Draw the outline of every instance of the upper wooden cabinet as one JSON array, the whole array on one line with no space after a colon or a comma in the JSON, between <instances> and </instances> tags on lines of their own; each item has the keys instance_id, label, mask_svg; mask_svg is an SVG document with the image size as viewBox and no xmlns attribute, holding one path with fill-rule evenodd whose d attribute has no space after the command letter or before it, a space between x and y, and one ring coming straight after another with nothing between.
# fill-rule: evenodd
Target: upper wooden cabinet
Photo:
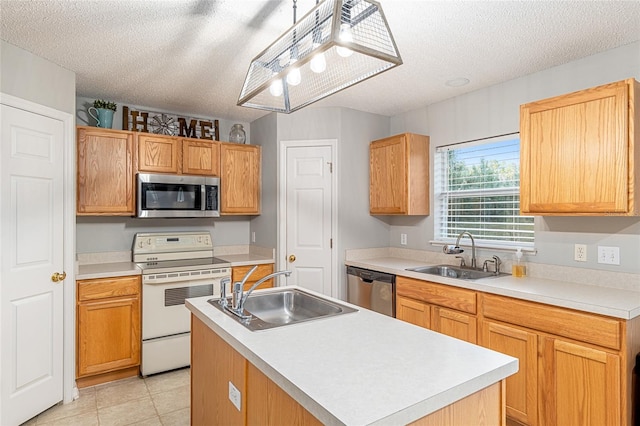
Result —
<instances>
[{"instance_id":1,"label":"upper wooden cabinet","mask_svg":"<svg viewBox=\"0 0 640 426\"><path fill-rule=\"evenodd\" d=\"M137 134L138 154L138 171L144 172L165 173L170 173L177 174L179 171L179 155L182 154L180 149L181 139L173 137L149 134Z\"/></svg>"},{"instance_id":2,"label":"upper wooden cabinet","mask_svg":"<svg viewBox=\"0 0 640 426\"><path fill-rule=\"evenodd\" d=\"M78 126L77 134L77 215L94 215L131 216L135 215L134 174L133 162L135 157L134 142L134 134L130 132Z\"/></svg>"},{"instance_id":3,"label":"upper wooden cabinet","mask_svg":"<svg viewBox=\"0 0 640 426\"><path fill-rule=\"evenodd\" d=\"M168 136L138 133L137 137L138 153L138 171L143 172L179 174L214 176L220 176L220 142L195 139L185 139Z\"/></svg>"},{"instance_id":4,"label":"upper wooden cabinet","mask_svg":"<svg viewBox=\"0 0 640 426\"><path fill-rule=\"evenodd\" d=\"M221 177L220 181L221 189L221 214L232 215L255 215L260 214L261 170L261 146L229 143L221 143L220 148Z\"/></svg>"},{"instance_id":5,"label":"upper wooden cabinet","mask_svg":"<svg viewBox=\"0 0 640 426\"><path fill-rule=\"evenodd\" d=\"M640 84L632 78L622 81L523 105L520 109L521 162L520 205L522 214L557 215L639 215L640 180L640 112L638 101L640 97Z\"/></svg>"},{"instance_id":6,"label":"upper wooden cabinet","mask_svg":"<svg viewBox=\"0 0 640 426\"><path fill-rule=\"evenodd\" d=\"M192 175L220 176L220 142L214 142L204 141L193 139L182 139L182 173Z\"/></svg>"},{"instance_id":7,"label":"upper wooden cabinet","mask_svg":"<svg viewBox=\"0 0 640 426\"><path fill-rule=\"evenodd\" d=\"M371 142L370 147L370 214L385 215L429 215L429 136L406 133Z\"/></svg>"}]
</instances>

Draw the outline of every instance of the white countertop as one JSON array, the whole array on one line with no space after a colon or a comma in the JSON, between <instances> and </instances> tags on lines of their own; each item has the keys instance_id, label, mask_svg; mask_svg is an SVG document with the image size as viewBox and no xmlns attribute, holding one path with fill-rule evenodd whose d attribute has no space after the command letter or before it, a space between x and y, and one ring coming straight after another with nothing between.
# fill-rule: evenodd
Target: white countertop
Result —
<instances>
[{"instance_id":1,"label":"white countertop","mask_svg":"<svg viewBox=\"0 0 640 426\"><path fill-rule=\"evenodd\" d=\"M586 285L532 277L516 278L511 275L474 280L463 280L409 271L405 269L428 265L423 262L394 258L375 258L373 259L345 261L346 265L362 268L464 288L567 308L629 320L640 315L640 292L592 285Z\"/></svg>"},{"instance_id":2,"label":"white countertop","mask_svg":"<svg viewBox=\"0 0 640 426\"><path fill-rule=\"evenodd\" d=\"M230 317L207 303L208 297L187 299L186 305L194 314L242 355L321 421L325 424L342 424L351 425L384 424L393 425L409 423L514 374L518 368L517 359L425 329L361 308L358 312L256 332L250 331Z\"/></svg>"},{"instance_id":3,"label":"white countertop","mask_svg":"<svg viewBox=\"0 0 640 426\"><path fill-rule=\"evenodd\" d=\"M110 263L103 263L79 265L76 274L76 280L86 279L107 278L134 275L141 275L141 270L134 262L114 262Z\"/></svg>"},{"instance_id":4,"label":"white countertop","mask_svg":"<svg viewBox=\"0 0 640 426\"><path fill-rule=\"evenodd\" d=\"M134 275L141 275L142 271L137 267L136 263L130 262L112 262L108 263L100 263L79 265L76 274L76 280L116 277ZM246 254L240 254L215 256L231 263L231 267L274 263L273 258L248 253Z\"/></svg>"}]
</instances>

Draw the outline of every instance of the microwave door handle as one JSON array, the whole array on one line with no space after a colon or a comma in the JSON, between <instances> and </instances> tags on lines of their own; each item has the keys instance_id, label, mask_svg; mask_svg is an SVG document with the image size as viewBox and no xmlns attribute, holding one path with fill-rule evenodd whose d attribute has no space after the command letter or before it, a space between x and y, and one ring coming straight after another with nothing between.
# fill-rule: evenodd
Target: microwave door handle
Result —
<instances>
[{"instance_id":1,"label":"microwave door handle","mask_svg":"<svg viewBox=\"0 0 640 426\"><path fill-rule=\"evenodd\" d=\"M205 211L207 202L206 199L206 184L202 184L201 187L201 211Z\"/></svg>"}]
</instances>

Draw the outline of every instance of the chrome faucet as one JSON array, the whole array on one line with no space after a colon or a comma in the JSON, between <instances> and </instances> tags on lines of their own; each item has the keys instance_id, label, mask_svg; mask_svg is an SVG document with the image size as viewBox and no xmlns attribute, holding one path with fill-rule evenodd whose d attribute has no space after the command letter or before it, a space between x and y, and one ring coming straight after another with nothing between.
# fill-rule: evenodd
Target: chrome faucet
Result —
<instances>
[{"instance_id":1,"label":"chrome faucet","mask_svg":"<svg viewBox=\"0 0 640 426\"><path fill-rule=\"evenodd\" d=\"M221 286L220 291L220 295L219 304L225 307L228 305L227 297L226 292L226 286L231 283L231 279L230 277L226 277L221 279L220 284Z\"/></svg>"},{"instance_id":2,"label":"chrome faucet","mask_svg":"<svg viewBox=\"0 0 640 426\"><path fill-rule=\"evenodd\" d=\"M455 245L456 246L446 245L443 248L443 252L447 254L461 254L464 250L459 247L459 243L461 238L466 235L471 239L472 247L471 268L477 269L477 264L475 250L475 242L472 234L466 231L462 231L458 236Z\"/></svg>"},{"instance_id":3,"label":"chrome faucet","mask_svg":"<svg viewBox=\"0 0 640 426\"><path fill-rule=\"evenodd\" d=\"M495 268L494 272L496 274L494 275L499 275L500 272L501 260L498 256L494 255L493 257L492 255L492 259L488 259L484 261L483 266L483 271L488 272L488 263L493 263Z\"/></svg>"},{"instance_id":4,"label":"chrome faucet","mask_svg":"<svg viewBox=\"0 0 640 426\"><path fill-rule=\"evenodd\" d=\"M251 270L250 269L240 282L235 282L233 286L232 304L231 308L226 309L243 319L248 319L252 316L244 314L244 305L247 299L256 288L265 281L280 275L290 276L292 271L288 270L278 271L268 275L260 279L253 284L247 292L243 292L244 285L248 278L257 268L255 265Z\"/></svg>"}]
</instances>

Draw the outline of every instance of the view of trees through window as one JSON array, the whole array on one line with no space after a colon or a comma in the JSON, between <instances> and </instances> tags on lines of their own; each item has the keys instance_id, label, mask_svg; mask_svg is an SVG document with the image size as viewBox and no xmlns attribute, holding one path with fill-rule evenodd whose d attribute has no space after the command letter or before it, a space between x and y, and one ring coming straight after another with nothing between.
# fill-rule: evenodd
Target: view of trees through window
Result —
<instances>
[{"instance_id":1,"label":"view of trees through window","mask_svg":"<svg viewBox=\"0 0 640 426\"><path fill-rule=\"evenodd\" d=\"M456 238L462 231L468 231L479 241L509 245L532 246L534 241L533 216L519 216L519 137L513 135L506 140L490 141L485 143L461 144L437 149L441 167L440 174L441 189L436 195L436 201L439 205L440 218L436 222L436 238L445 240Z\"/></svg>"}]
</instances>

